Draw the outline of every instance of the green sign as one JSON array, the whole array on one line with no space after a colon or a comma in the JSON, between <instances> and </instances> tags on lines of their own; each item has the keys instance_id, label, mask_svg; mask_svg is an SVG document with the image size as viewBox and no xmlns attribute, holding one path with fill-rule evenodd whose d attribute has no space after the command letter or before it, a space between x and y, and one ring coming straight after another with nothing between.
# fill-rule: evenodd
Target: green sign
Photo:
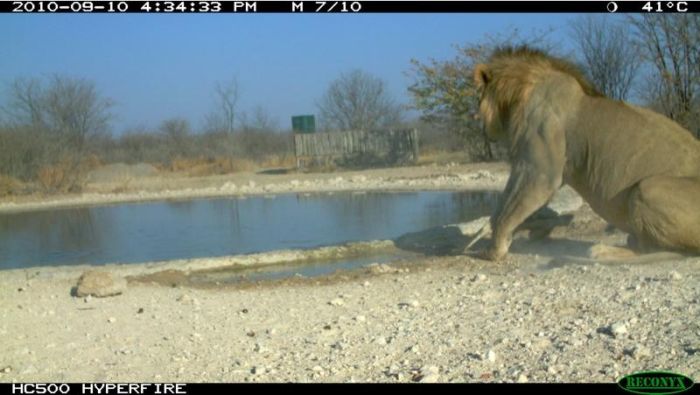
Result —
<instances>
[{"instance_id":1,"label":"green sign","mask_svg":"<svg viewBox=\"0 0 700 395\"><path fill-rule=\"evenodd\" d=\"M315 117L312 115L300 115L298 116L292 116L292 128L295 133L315 133Z\"/></svg>"}]
</instances>

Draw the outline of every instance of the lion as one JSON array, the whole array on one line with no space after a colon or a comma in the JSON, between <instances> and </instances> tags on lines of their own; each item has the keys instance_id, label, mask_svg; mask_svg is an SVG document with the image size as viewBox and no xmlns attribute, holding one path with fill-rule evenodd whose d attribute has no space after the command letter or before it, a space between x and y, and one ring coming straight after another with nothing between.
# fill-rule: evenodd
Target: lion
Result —
<instances>
[{"instance_id":1,"label":"lion","mask_svg":"<svg viewBox=\"0 0 700 395\"><path fill-rule=\"evenodd\" d=\"M568 184L607 222L629 234L628 247L639 252L670 251L694 254L700 253L700 142L687 130L667 117L650 110L607 98L594 88L579 69L568 61L551 56L540 50L525 46L500 48L494 51L487 64L477 64L474 69L474 82L481 96L479 110L486 132L491 140L505 140L512 171L499 204L490 219L491 246L481 254L487 259L500 260L508 253L514 230L535 211L546 204L561 185Z\"/></svg>"}]
</instances>

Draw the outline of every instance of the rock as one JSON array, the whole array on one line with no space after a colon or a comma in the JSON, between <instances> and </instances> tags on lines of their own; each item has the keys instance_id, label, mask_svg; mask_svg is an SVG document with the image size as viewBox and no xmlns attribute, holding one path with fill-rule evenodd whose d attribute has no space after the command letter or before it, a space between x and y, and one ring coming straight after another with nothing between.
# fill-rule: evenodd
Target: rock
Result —
<instances>
[{"instance_id":1,"label":"rock","mask_svg":"<svg viewBox=\"0 0 700 395\"><path fill-rule=\"evenodd\" d=\"M342 299L340 298L336 298L327 303L333 306L342 306L344 303Z\"/></svg>"},{"instance_id":2,"label":"rock","mask_svg":"<svg viewBox=\"0 0 700 395\"><path fill-rule=\"evenodd\" d=\"M438 382L440 378L439 373L439 368L435 366L425 366L420 369L419 380L417 380L421 383L434 383Z\"/></svg>"},{"instance_id":3,"label":"rock","mask_svg":"<svg viewBox=\"0 0 700 395\"><path fill-rule=\"evenodd\" d=\"M192 304L196 305L200 302L195 298L187 294L184 294L179 296L176 300L179 302L187 304Z\"/></svg>"},{"instance_id":4,"label":"rock","mask_svg":"<svg viewBox=\"0 0 700 395\"><path fill-rule=\"evenodd\" d=\"M631 350L630 355L636 360L644 359L646 358L650 358L652 355L651 350L646 347L642 345L637 345Z\"/></svg>"},{"instance_id":5,"label":"rock","mask_svg":"<svg viewBox=\"0 0 700 395\"><path fill-rule=\"evenodd\" d=\"M339 350L344 350L348 348L346 343L344 343L340 341L333 343L331 346L332 349Z\"/></svg>"},{"instance_id":6,"label":"rock","mask_svg":"<svg viewBox=\"0 0 700 395\"><path fill-rule=\"evenodd\" d=\"M474 282L483 282L487 280L487 276L483 274L479 273L472 277L471 281Z\"/></svg>"},{"instance_id":7,"label":"rock","mask_svg":"<svg viewBox=\"0 0 700 395\"><path fill-rule=\"evenodd\" d=\"M470 221L466 223L462 223L455 225L464 236L472 237L476 235L485 226L490 223L490 216L484 216L477 219Z\"/></svg>"},{"instance_id":8,"label":"rock","mask_svg":"<svg viewBox=\"0 0 700 395\"><path fill-rule=\"evenodd\" d=\"M556 192L547 206L549 208L557 214L561 215L573 212L579 209L583 205L583 201L579 194L566 184Z\"/></svg>"},{"instance_id":9,"label":"rock","mask_svg":"<svg viewBox=\"0 0 700 395\"><path fill-rule=\"evenodd\" d=\"M411 307L415 307L413 308L420 306L420 304L418 301L414 300L409 300L411 301L407 301L401 302L398 304L399 308L405 309L406 308Z\"/></svg>"},{"instance_id":10,"label":"rock","mask_svg":"<svg viewBox=\"0 0 700 395\"><path fill-rule=\"evenodd\" d=\"M486 358L489 362L493 363L496 361L497 357L496 353L492 350L490 348L486 354Z\"/></svg>"},{"instance_id":11,"label":"rock","mask_svg":"<svg viewBox=\"0 0 700 395\"><path fill-rule=\"evenodd\" d=\"M374 263L367 266L368 269L371 274L377 274L394 273L398 270L394 268L386 264L385 264Z\"/></svg>"},{"instance_id":12,"label":"rock","mask_svg":"<svg viewBox=\"0 0 700 395\"><path fill-rule=\"evenodd\" d=\"M683 279L683 276L679 273L676 271L674 270L669 273L669 279L672 280L679 280Z\"/></svg>"},{"instance_id":13,"label":"rock","mask_svg":"<svg viewBox=\"0 0 700 395\"><path fill-rule=\"evenodd\" d=\"M518 383L527 383L528 381L528 380L527 376L521 373L521 374L518 375L517 380Z\"/></svg>"},{"instance_id":14,"label":"rock","mask_svg":"<svg viewBox=\"0 0 700 395\"><path fill-rule=\"evenodd\" d=\"M90 270L82 274L77 283L76 295L79 297L91 296L100 297L104 297L113 296L121 294L126 290L127 284L126 280L123 278L115 276L108 272L102 271Z\"/></svg>"},{"instance_id":15,"label":"rock","mask_svg":"<svg viewBox=\"0 0 700 395\"><path fill-rule=\"evenodd\" d=\"M262 353L266 353L268 350L260 343L256 343L253 349L255 351L253 352Z\"/></svg>"},{"instance_id":16,"label":"rock","mask_svg":"<svg viewBox=\"0 0 700 395\"><path fill-rule=\"evenodd\" d=\"M439 374L427 374L429 375L422 376L419 381L421 383L436 383L438 382L440 378Z\"/></svg>"},{"instance_id":17,"label":"rock","mask_svg":"<svg viewBox=\"0 0 700 395\"><path fill-rule=\"evenodd\" d=\"M116 322L116 318L114 317L109 317L107 321L110 323L114 323Z\"/></svg>"},{"instance_id":18,"label":"rock","mask_svg":"<svg viewBox=\"0 0 700 395\"><path fill-rule=\"evenodd\" d=\"M625 323L617 322L611 325L609 329L610 329L610 333L616 338L620 337L628 333L627 327L623 324Z\"/></svg>"}]
</instances>

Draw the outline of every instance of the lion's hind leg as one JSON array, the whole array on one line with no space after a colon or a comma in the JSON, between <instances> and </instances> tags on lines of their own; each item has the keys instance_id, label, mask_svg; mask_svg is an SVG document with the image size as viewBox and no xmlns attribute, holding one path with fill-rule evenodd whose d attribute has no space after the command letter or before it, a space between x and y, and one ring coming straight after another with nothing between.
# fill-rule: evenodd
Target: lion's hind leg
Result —
<instances>
[{"instance_id":1,"label":"lion's hind leg","mask_svg":"<svg viewBox=\"0 0 700 395\"><path fill-rule=\"evenodd\" d=\"M696 253L700 253L700 177L679 177L657 176L640 181L630 193L629 208L629 223L637 242L641 250L668 249Z\"/></svg>"}]
</instances>

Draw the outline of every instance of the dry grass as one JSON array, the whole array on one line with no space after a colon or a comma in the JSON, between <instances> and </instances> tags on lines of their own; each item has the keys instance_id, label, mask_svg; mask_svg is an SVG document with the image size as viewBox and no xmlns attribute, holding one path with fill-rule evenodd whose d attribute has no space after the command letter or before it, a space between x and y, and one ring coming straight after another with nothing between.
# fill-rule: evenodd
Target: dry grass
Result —
<instances>
[{"instance_id":1,"label":"dry grass","mask_svg":"<svg viewBox=\"0 0 700 395\"><path fill-rule=\"evenodd\" d=\"M201 176L225 174L242 171L252 170L256 168L255 164L251 161L243 159L229 158L222 157L210 158L199 157L197 158L176 158L171 161L170 166L166 169L172 172L179 172L184 173L190 176Z\"/></svg>"},{"instance_id":2,"label":"dry grass","mask_svg":"<svg viewBox=\"0 0 700 395\"><path fill-rule=\"evenodd\" d=\"M250 171L255 171L261 168L271 168L292 167L296 164L293 156L268 155L258 160L254 160L241 158L219 157L209 158L204 157L190 158L175 158L163 169L172 172L186 173L189 176L202 176L228 174L237 172Z\"/></svg>"},{"instance_id":3,"label":"dry grass","mask_svg":"<svg viewBox=\"0 0 700 395\"><path fill-rule=\"evenodd\" d=\"M421 152L418 159L417 164L421 165L434 164L439 164L441 165L451 163L472 163L468 154L464 152L449 152L438 150L429 149L431 150L425 150Z\"/></svg>"},{"instance_id":4,"label":"dry grass","mask_svg":"<svg viewBox=\"0 0 700 395\"><path fill-rule=\"evenodd\" d=\"M112 193L124 193L130 190L133 179L133 177L127 176L122 179L119 183L112 191Z\"/></svg>"},{"instance_id":5,"label":"dry grass","mask_svg":"<svg viewBox=\"0 0 700 395\"><path fill-rule=\"evenodd\" d=\"M296 166L296 158L292 155L269 155L264 157L258 162L260 167L265 168L292 168Z\"/></svg>"}]
</instances>

